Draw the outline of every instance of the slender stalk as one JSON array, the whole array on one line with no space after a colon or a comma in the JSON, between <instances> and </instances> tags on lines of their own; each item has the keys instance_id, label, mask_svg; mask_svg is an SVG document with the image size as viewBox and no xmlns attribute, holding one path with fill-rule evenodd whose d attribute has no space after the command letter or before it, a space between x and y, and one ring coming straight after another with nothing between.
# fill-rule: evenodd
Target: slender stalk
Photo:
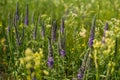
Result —
<instances>
[{"instance_id":1,"label":"slender stalk","mask_svg":"<svg viewBox=\"0 0 120 80\"><path fill-rule=\"evenodd\" d=\"M17 45L20 45L19 40L19 38L17 26L16 18L14 16L14 26L16 38Z\"/></svg>"},{"instance_id":2,"label":"slender stalk","mask_svg":"<svg viewBox=\"0 0 120 80\"><path fill-rule=\"evenodd\" d=\"M97 58L97 50L94 54L94 60L96 71L96 80L99 80L99 74L98 69L99 71L98 67Z\"/></svg>"}]
</instances>

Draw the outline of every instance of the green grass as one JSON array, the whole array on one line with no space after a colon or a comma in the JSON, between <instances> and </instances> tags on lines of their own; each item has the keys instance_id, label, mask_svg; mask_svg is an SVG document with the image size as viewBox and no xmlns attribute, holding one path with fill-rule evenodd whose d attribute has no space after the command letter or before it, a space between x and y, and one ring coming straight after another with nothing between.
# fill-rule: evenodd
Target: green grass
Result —
<instances>
[{"instance_id":1,"label":"green grass","mask_svg":"<svg viewBox=\"0 0 120 80\"><path fill-rule=\"evenodd\" d=\"M119 46L120 36L120 22L119 18L120 16L119 11L120 13L119 6L119 0L112 1L114 0L106 0L104 1L98 0L45 0L0 0L0 56L0 79L3 75L3 80L5 80L5 77L9 80L12 78L14 80L33 80L34 75L38 80L71 80L74 78L77 80L78 76L79 70L84 67L85 68L84 73L83 80L120 80L120 70L119 66L120 60L120 54L119 56L120 50ZM53 23L56 19L57 24L56 41L51 40L52 46L52 50L54 61L53 68L49 68L47 64L49 52L48 47L49 46L48 41L48 37L51 37L51 34ZM93 47L89 48L88 43L90 37L90 33L93 17L96 15L95 35L93 43ZM13 19L16 12L16 3L18 2L19 19L16 23L16 27ZM26 51L29 47L31 50L33 55L37 55L37 57L33 59L29 59L30 56L26 56ZM24 22L26 14L26 6L28 3L28 16L29 24L28 26L24 25ZM105 43L101 43L103 38L104 28L107 21L108 23L108 29L104 37ZM64 33L60 32L62 18L64 18ZM32 73L31 73L29 68L25 68L27 63L30 63L34 69ZM60 55L59 50L62 48L67 53L64 57ZM40 47L43 51L42 53L44 57L39 59L38 58L41 56L34 52L40 52L39 49ZM45 28L45 35L44 38L41 34L43 23ZM19 44L17 43L16 32L21 43ZM20 59L22 59L25 64L20 63ZM34 39L34 34L36 31L36 39ZM34 64L36 64L37 59L38 60L39 66ZM8 26L10 26L10 32L8 32ZM64 47L59 44L63 43ZM87 51L89 54L88 56ZM38 21L39 18L39 23ZM16 30L17 27L17 32Z\"/></svg>"}]
</instances>

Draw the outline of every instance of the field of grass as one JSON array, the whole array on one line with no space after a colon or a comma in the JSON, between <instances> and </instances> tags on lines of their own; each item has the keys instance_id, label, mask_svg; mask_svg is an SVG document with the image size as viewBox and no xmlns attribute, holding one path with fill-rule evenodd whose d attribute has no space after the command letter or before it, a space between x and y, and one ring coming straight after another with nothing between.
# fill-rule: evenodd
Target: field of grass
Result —
<instances>
[{"instance_id":1,"label":"field of grass","mask_svg":"<svg viewBox=\"0 0 120 80\"><path fill-rule=\"evenodd\" d=\"M120 0L0 0L0 80L120 80L120 49L120 18Z\"/></svg>"}]
</instances>

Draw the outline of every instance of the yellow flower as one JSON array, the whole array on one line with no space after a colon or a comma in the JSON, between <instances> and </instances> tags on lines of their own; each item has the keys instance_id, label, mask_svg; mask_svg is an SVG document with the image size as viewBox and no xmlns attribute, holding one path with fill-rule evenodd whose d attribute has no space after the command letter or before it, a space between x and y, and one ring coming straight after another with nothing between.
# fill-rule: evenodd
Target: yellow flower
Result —
<instances>
[{"instance_id":1,"label":"yellow flower","mask_svg":"<svg viewBox=\"0 0 120 80\"><path fill-rule=\"evenodd\" d=\"M38 52L36 52L33 54L34 58L35 58L39 56Z\"/></svg>"},{"instance_id":2,"label":"yellow flower","mask_svg":"<svg viewBox=\"0 0 120 80\"><path fill-rule=\"evenodd\" d=\"M31 78L28 74L27 79L27 80L31 80Z\"/></svg>"},{"instance_id":3,"label":"yellow flower","mask_svg":"<svg viewBox=\"0 0 120 80\"><path fill-rule=\"evenodd\" d=\"M35 67L39 67L40 66L40 62L41 61L37 60L35 62Z\"/></svg>"},{"instance_id":4,"label":"yellow flower","mask_svg":"<svg viewBox=\"0 0 120 80\"><path fill-rule=\"evenodd\" d=\"M30 69L32 67L31 63L27 63L26 66L27 69Z\"/></svg>"},{"instance_id":5,"label":"yellow flower","mask_svg":"<svg viewBox=\"0 0 120 80\"><path fill-rule=\"evenodd\" d=\"M24 58L20 58L19 61L20 59L20 64L24 64Z\"/></svg>"},{"instance_id":6,"label":"yellow flower","mask_svg":"<svg viewBox=\"0 0 120 80\"><path fill-rule=\"evenodd\" d=\"M41 57L42 59L43 57L43 49L39 48L39 54Z\"/></svg>"},{"instance_id":7,"label":"yellow flower","mask_svg":"<svg viewBox=\"0 0 120 80\"><path fill-rule=\"evenodd\" d=\"M4 45L5 40L6 42L5 38L2 38L1 40L1 44Z\"/></svg>"},{"instance_id":8,"label":"yellow flower","mask_svg":"<svg viewBox=\"0 0 120 80\"><path fill-rule=\"evenodd\" d=\"M101 46L101 42L95 39L94 42L93 47L95 48L99 48Z\"/></svg>"},{"instance_id":9,"label":"yellow flower","mask_svg":"<svg viewBox=\"0 0 120 80\"><path fill-rule=\"evenodd\" d=\"M25 51L25 56L31 56L33 53L31 49L29 48L28 47Z\"/></svg>"},{"instance_id":10,"label":"yellow flower","mask_svg":"<svg viewBox=\"0 0 120 80\"><path fill-rule=\"evenodd\" d=\"M43 70L43 72L45 75L49 75L49 72L45 70Z\"/></svg>"},{"instance_id":11,"label":"yellow flower","mask_svg":"<svg viewBox=\"0 0 120 80\"><path fill-rule=\"evenodd\" d=\"M103 54L107 55L112 51L109 49L106 50L105 51L104 49Z\"/></svg>"},{"instance_id":12,"label":"yellow flower","mask_svg":"<svg viewBox=\"0 0 120 80\"><path fill-rule=\"evenodd\" d=\"M31 76L34 77L35 76L35 72L32 72Z\"/></svg>"},{"instance_id":13,"label":"yellow flower","mask_svg":"<svg viewBox=\"0 0 120 80\"><path fill-rule=\"evenodd\" d=\"M26 62L27 62L33 59L33 57L32 56L28 56L24 58Z\"/></svg>"},{"instance_id":14,"label":"yellow flower","mask_svg":"<svg viewBox=\"0 0 120 80\"><path fill-rule=\"evenodd\" d=\"M23 28L23 23L22 23L18 26L21 28Z\"/></svg>"},{"instance_id":15,"label":"yellow flower","mask_svg":"<svg viewBox=\"0 0 120 80\"><path fill-rule=\"evenodd\" d=\"M81 33L80 31L79 35L84 38L86 37L86 29L82 28Z\"/></svg>"}]
</instances>

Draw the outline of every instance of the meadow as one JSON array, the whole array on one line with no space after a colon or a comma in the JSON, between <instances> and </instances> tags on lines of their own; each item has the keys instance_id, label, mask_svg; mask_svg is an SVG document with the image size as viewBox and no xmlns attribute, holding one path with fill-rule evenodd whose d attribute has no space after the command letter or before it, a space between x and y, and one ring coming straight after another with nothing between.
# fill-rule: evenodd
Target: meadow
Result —
<instances>
[{"instance_id":1,"label":"meadow","mask_svg":"<svg viewBox=\"0 0 120 80\"><path fill-rule=\"evenodd\" d=\"M0 0L0 80L120 80L120 66L119 68L120 60L120 31L120 0Z\"/></svg>"}]
</instances>

